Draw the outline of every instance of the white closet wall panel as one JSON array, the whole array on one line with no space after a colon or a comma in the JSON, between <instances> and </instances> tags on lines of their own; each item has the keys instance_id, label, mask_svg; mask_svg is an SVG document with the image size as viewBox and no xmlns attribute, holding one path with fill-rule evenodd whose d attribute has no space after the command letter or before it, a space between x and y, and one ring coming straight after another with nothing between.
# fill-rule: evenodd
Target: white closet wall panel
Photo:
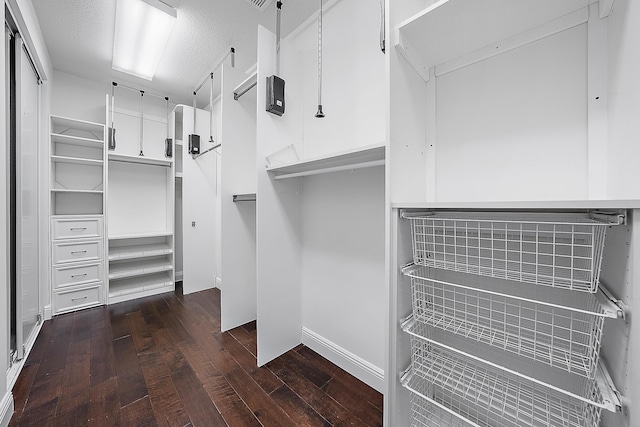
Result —
<instances>
[{"instance_id":1,"label":"white closet wall panel","mask_svg":"<svg viewBox=\"0 0 640 427\"><path fill-rule=\"evenodd\" d=\"M587 198L587 28L583 24L518 48L437 77L436 89L437 105L437 197L438 201L513 200L566 200Z\"/></svg>"},{"instance_id":2,"label":"white closet wall panel","mask_svg":"<svg viewBox=\"0 0 640 427\"><path fill-rule=\"evenodd\" d=\"M637 53L640 36L640 5L637 1L627 0L616 0L612 14L608 17L608 46L609 52L608 73L609 77L608 122L608 196L613 199L640 198L640 186L633 184L640 182L640 170L637 166L637 160L640 156L640 146L637 142L637 137L640 133L640 123L637 119L640 108L640 87L637 82L640 71L640 57Z\"/></svg>"},{"instance_id":3,"label":"white closet wall panel","mask_svg":"<svg viewBox=\"0 0 640 427\"><path fill-rule=\"evenodd\" d=\"M175 184L175 224L174 233L175 245L174 258L176 279L177 281L182 280L183 276L183 237L182 235L183 231L182 227L183 221L182 190L182 185L177 183Z\"/></svg>"},{"instance_id":4,"label":"white closet wall panel","mask_svg":"<svg viewBox=\"0 0 640 427\"><path fill-rule=\"evenodd\" d=\"M335 345L359 357L383 371L386 348L385 325L386 296L384 274L384 179L384 167L376 167L316 176L305 177L303 183L303 205L302 313L303 327L323 337Z\"/></svg>"},{"instance_id":5,"label":"white closet wall panel","mask_svg":"<svg viewBox=\"0 0 640 427\"><path fill-rule=\"evenodd\" d=\"M183 124L183 140L184 144L183 163L183 186L182 190L183 210L183 292L187 294L211 288L215 286L216 268L215 262L216 256L216 198L218 197L216 168L219 163L217 152L210 152L194 159L187 153L188 135L193 133L193 107L184 107ZM209 132L209 112L197 108L196 134L200 135L201 151L206 150L208 146Z\"/></svg>"},{"instance_id":6,"label":"white closet wall panel","mask_svg":"<svg viewBox=\"0 0 640 427\"><path fill-rule=\"evenodd\" d=\"M304 130L304 151L299 153L301 157L309 158L342 151L352 148L381 143L385 140L385 77L384 56L379 45L380 8L372 5L370 0L338 1L323 13L322 61L322 101L325 117L321 119L315 118L318 102L318 62L317 43L318 31L316 20L295 37L294 42L301 60L303 81L303 104L292 108L301 108Z\"/></svg>"},{"instance_id":7,"label":"white closet wall panel","mask_svg":"<svg viewBox=\"0 0 640 427\"><path fill-rule=\"evenodd\" d=\"M221 254L222 281L221 286L221 330L225 331L256 319L257 315L256 262L256 202L234 202L233 196L239 194L255 194L257 185L256 158L256 89L249 91L236 101L233 97L233 89L246 78L245 74L224 63L222 73L222 155L224 160L221 165L221 241L222 245Z\"/></svg>"},{"instance_id":8,"label":"white closet wall panel","mask_svg":"<svg viewBox=\"0 0 640 427\"><path fill-rule=\"evenodd\" d=\"M166 187L166 167L161 166L126 163L115 161L111 161L109 165L109 197L107 209L109 218L109 236L164 231L171 228L167 224L168 193Z\"/></svg>"},{"instance_id":9,"label":"white closet wall panel","mask_svg":"<svg viewBox=\"0 0 640 427\"><path fill-rule=\"evenodd\" d=\"M265 158L270 155L290 145L300 146L302 139L301 99L296 94L300 94L298 64L283 62L280 75L286 82L285 99L285 113L281 118L265 111L266 78L276 72L275 56L275 35L260 25L258 31L257 110L257 141L256 146L257 168L257 223L256 227L257 245L257 316L258 366L262 365L301 343L301 308L300 299L302 222L301 217L301 178L275 181L265 169ZM293 48L286 40L281 42L281 52Z\"/></svg>"}]
</instances>

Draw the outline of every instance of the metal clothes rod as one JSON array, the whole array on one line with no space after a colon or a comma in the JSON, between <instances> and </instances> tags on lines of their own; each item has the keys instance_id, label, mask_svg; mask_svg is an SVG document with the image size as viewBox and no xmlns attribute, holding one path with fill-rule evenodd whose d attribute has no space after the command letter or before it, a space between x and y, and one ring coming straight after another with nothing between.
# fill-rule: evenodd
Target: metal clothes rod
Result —
<instances>
[{"instance_id":1,"label":"metal clothes rod","mask_svg":"<svg viewBox=\"0 0 640 427\"><path fill-rule=\"evenodd\" d=\"M168 101L169 100L168 96L155 93L149 91L136 88L122 84L116 83L118 82L113 81L111 85L121 87L138 92L144 92L145 95L151 95L165 99Z\"/></svg>"},{"instance_id":2,"label":"metal clothes rod","mask_svg":"<svg viewBox=\"0 0 640 427\"><path fill-rule=\"evenodd\" d=\"M231 66L235 68L235 48L231 47L229 52L218 62L207 76L203 80L197 87L193 92L194 96L201 89L210 77L210 75L215 73L229 56L231 55Z\"/></svg>"},{"instance_id":3,"label":"metal clothes rod","mask_svg":"<svg viewBox=\"0 0 640 427\"><path fill-rule=\"evenodd\" d=\"M171 167L171 165L169 164L163 164L153 163L141 161L129 160L109 159L110 162L117 162L121 163L130 164L134 163L137 164L141 164L147 166L167 167Z\"/></svg>"},{"instance_id":4,"label":"metal clothes rod","mask_svg":"<svg viewBox=\"0 0 640 427\"><path fill-rule=\"evenodd\" d=\"M257 81L252 83L240 92L238 93L234 93L234 100L236 100L236 101L250 90L255 87L257 86Z\"/></svg>"}]
</instances>

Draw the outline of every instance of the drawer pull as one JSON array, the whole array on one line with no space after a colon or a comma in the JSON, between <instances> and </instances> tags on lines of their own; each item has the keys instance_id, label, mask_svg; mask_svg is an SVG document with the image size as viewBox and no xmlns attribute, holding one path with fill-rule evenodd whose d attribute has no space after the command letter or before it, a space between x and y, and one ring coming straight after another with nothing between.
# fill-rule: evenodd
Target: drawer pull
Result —
<instances>
[{"instance_id":1,"label":"drawer pull","mask_svg":"<svg viewBox=\"0 0 640 427\"><path fill-rule=\"evenodd\" d=\"M87 298L86 294L85 296L81 297L73 298L71 300L72 302L82 300L88 299Z\"/></svg>"},{"instance_id":2,"label":"drawer pull","mask_svg":"<svg viewBox=\"0 0 640 427\"><path fill-rule=\"evenodd\" d=\"M83 250L79 251L71 251L71 254L83 254L87 252L86 250Z\"/></svg>"},{"instance_id":3,"label":"drawer pull","mask_svg":"<svg viewBox=\"0 0 640 427\"><path fill-rule=\"evenodd\" d=\"M73 231L83 231L87 229L87 227L71 227L70 230Z\"/></svg>"},{"instance_id":4,"label":"drawer pull","mask_svg":"<svg viewBox=\"0 0 640 427\"><path fill-rule=\"evenodd\" d=\"M84 274L72 275L71 274L71 278L83 277L87 276L87 273L82 273Z\"/></svg>"}]
</instances>

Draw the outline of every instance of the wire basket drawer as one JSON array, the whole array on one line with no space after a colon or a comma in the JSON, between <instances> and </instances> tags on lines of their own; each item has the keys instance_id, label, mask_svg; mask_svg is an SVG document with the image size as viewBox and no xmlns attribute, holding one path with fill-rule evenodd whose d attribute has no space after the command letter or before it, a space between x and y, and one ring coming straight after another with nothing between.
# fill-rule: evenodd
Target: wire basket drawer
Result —
<instances>
[{"instance_id":1,"label":"wire basket drawer","mask_svg":"<svg viewBox=\"0 0 640 427\"><path fill-rule=\"evenodd\" d=\"M608 223L577 215L541 214L512 214L508 216L497 214L440 213L429 215L405 215L411 222L413 257L416 264L442 269L518 281L533 284L593 293L597 290L606 231Z\"/></svg>"},{"instance_id":2,"label":"wire basket drawer","mask_svg":"<svg viewBox=\"0 0 640 427\"><path fill-rule=\"evenodd\" d=\"M551 426L574 427L598 427L602 409L606 406L599 381L583 379L573 384L579 395L566 394L487 363L455 352L420 337L419 333L427 333L424 329L429 327L416 321L411 327L412 369L413 379L405 385L415 392L417 388L410 383L425 381L428 386L426 397L466 420L472 425L503 427L547 427Z\"/></svg>"},{"instance_id":3,"label":"wire basket drawer","mask_svg":"<svg viewBox=\"0 0 640 427\"><path fill-rule=\"evenodd\" d=\"M403 270L411 280L413 317L427 325L471 339L587 378L594 378L598 365L604 323L606 318L618 318L620 310L602 295L589 293L571 294L570 305L561 305L562 300L550 295L547 301L535 300L493 291L474 283L474 278L457 276L455 283L430 278L428 267L414 267Z\"/></svg>"}]
</instances>

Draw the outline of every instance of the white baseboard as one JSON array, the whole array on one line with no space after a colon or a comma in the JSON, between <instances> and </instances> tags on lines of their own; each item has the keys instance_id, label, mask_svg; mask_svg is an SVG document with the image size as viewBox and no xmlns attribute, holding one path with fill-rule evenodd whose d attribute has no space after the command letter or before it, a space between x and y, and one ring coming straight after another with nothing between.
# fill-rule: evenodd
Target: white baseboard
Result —
<instances>
[{"instance_id":1,"label":"white baseboard","mask_svg":"<svg viewBox=\"0 0 640 427\"><path fill-rule=\"evenodd\" d=\"M43 319L46 320L50 320L52 317L52 309L51 304L47 305L46 305L43 310Z\"/></svg>"},{"instance_id":2,"label":"white baseboard","mask_svg":"<svg viewBox=\"0 0 640 427\"><path fill-rule=\"evenodd\" d=\"M302 326L302 343L357 378L383 394L385 387L384 370L376 366L332 342L310 330Z\"/></svg>"},{"instance_id":3,"label":"white baseboard","mask_svg":"<svg viewBox=\"0 0 640 427\"><path fill-rule=\"evenodd\" d=\"M5 393L5 394L0 403L0 427L7 427L10 421L14 411L14 400L10 390Z\"/></svg>"}]
</instances>

